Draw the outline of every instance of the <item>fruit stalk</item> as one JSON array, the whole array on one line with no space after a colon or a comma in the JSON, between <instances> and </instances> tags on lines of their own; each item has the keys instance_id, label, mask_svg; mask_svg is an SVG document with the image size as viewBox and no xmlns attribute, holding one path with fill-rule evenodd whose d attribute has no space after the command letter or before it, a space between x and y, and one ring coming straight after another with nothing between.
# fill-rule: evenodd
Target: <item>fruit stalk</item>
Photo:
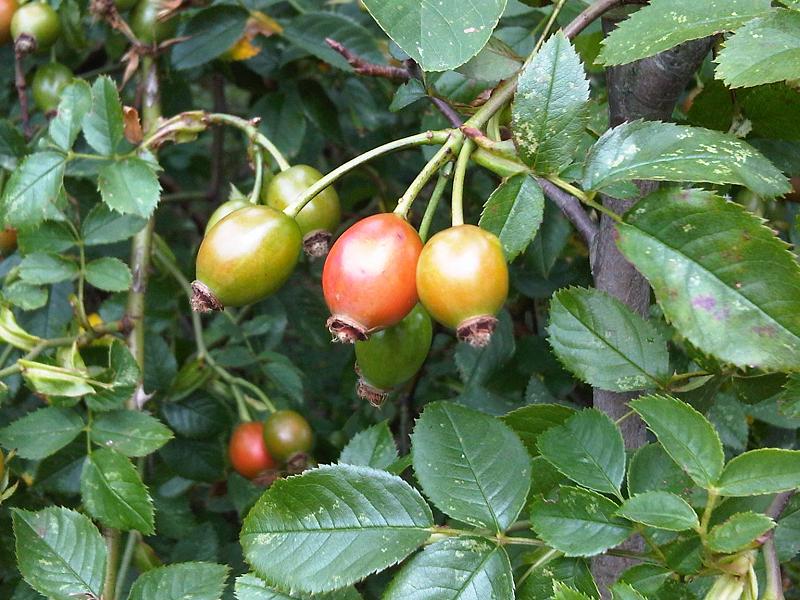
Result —
<instances>
[{"instance_id":1,"label":"fruit stalk","mask_svg":"<svg viewBox=\"0 0 800 600\"><path fill-rule=\"evenodd\" d=\"M454 179L451 204L452 218L452 226L464 225L463 202L463 193L466 173L470 157L475 145L473 139L467 139L464 143L458 158L455 169Z\"/></svg>"},{"instance_id":2,"label":"fruit stalk","mask_svg":"<svg viewBox=\"0 0 800 600\"><path fill-rule=\"evenodd\" d=\"M419 230L420 237L424 244L427 241L429 230L438 205L446 187L449 177L450 165L445 165L440 174L433 192L426 208Z\"/></svg>"},{"instance_id":3,"label":"fruit stalk","mask_svg":"<svg viewBox=\"0 0 800 600\"><path fill-rule=\"evenodd\" d=\"M373 159L388 153L395 151L423 145L431 145L446 144L449 140L453 130L446 130L428 131L399 139L377 147L346 162L327 174L306 190L298 200L284 210L286 214L294 218L307 203L323 190L334 183L340 178L357 167Z\"/></svg>"}]
</instances>

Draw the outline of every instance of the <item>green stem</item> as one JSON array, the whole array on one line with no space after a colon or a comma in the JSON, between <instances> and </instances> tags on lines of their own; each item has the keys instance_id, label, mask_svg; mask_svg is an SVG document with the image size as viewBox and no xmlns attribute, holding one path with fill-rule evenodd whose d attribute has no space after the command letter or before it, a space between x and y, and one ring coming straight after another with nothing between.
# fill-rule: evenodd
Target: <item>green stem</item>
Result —
<instances>
[{"instance_id":1,"label":"green stem","mask_svg":"<svg viewBox=\"0 0 800 600\"><path fill-rule=\"evenodd\" d=\"M475 146L474 141L470 139L466 139L457 159L455 170L451 204L452 218L452 226L464 225L463 196L466 173L471 153Z\"/></svg>"},{"instance_id":2,"label":"green stem","mask_svg":"<svg viewBox=\"0 0 800 600\"><path fill-rule=\"evenodd\" d=\"M418 195L431 178L437 172L458 153L463 142L464 136L460 131L452 130L444 144L418 174L398 202L397 206L394 213L404 218L406 218L413 202Z\"/></svg>"},{"instance_id":3,"label":"green stem","mask_svg":"<svg viewBox=\"0 0 800 600\"><path fill-rule=\"evenodd\" d=\"M557 176L547 176L546 179L562 189L566 191L588 206L607 216L618 223L622 223L622 219L618 214L597 202L588 194L582 190Z\"/></svg>"},{"instance_id":4,"label":"green stem","mask_svg":"<svg viewBox=\"0 0 800 600\"><path fill-rule=\"evenodd\" d=\"M700 523L699 535L704 545L708 531L710 521L714 508L715 508L719 498L717 491L713 488L708 490L707 502Z\"/></svg>"},{"instance_id":5,"label":"green stem","mask_svg":"<svg viewBox=\"0 0 800 600\"><path fill-rule=\"evenodd\" d=\"M14 350L14 346L7 344L0 354L0 368L4 367L6 362L11 354Z\"/></svg>"},{"instance_id":6,"label":"green stem","mask_svg":"<svg viewBox=\"0 0 800 600\"><path fill-rule=\"evenodd\" d=\"M513 523L505 532L523 531L527 531L531 529L531 524L530 520L523 520Z\"/></svg>"},{"instance_id":7,"label":"green stem","mask_svg":"<svg viewBox=\"0 0 800 600\"><path fill-rule=\"evenodd\" d=\"M132 241L131 264L133 275L131 290L129 294L126 313L132 325L131 331L128 337L128 346L140 367L144 366L145 342L145 303L151 256L151 250L155 220L151 217L144 228L135 235ZM142 126L147 135L152 133L156 128L161 112L157 67L152 57L145 56L142 60L142 69L145 93L142 103ZM129 401L129 408L135 409L135 394Z\"/></svg>"},{"instance_id":8,"label":"green stem","mask_svg":"<svg viewBox=\"0 0 800 600\"><path fill-rule=\"evenodd\" d=\"M487 134L493 142L499 142L501 139L499 113L497 113L491 117L487 124Z\"/></svg>"},{"instance_id":9,"label":"green stem","mask_svg":"<svg viewBox=\"0 0 800 600\"><path fill-rule=\"evenodd\" d=\"M254 148L255 156L255 179L253 189L248 200L252 204L259 204L260 200L260 195L263 179L263 156L261 150L258 148Z\"/></svg>"},{"instance_id":10,"label":"green stem","mask_svg":"<svg viewBox=\"0 0 800 600\"><path fill-rule=\"evenodd\" d=\"M120 547L120 534L119 530L107 527L104 531L104 537L106 541L107 549L107 565L103 589L103 598L113 599L116 594L117 575Z\"/></svg>"},{"instance_id":11,"label":"green stem","mask_svg":"<svg viewBox=\"0 0 800 600\"><path fill-rule=\"evenodd\" d=\"M441 130L439 131L428 131L399 139L377 147L348 161L327 174L315 183L299 196L297 200L287 207L283 212L292 217L296 217L300 210L317 195L347 173L365 163L384 154L417 146L443 144L447 142L450 134L450 130Z\"/></svg>"},{"instance_id":12,"label":"green stem","mask_svg":"<svg viewBox=\"0 0 800 600\"><path fill-rule=\"evenodd\" d=\"M203 339L202 324L198 313L192 312L193 327L198 358L202 359L225 381L229 384L250 391L264 406L270 412L276 412L276 408L268 396L259 388L250 382L231 374L223 367L218 364L207 350ZM193 293L189 282L174 262L161 247L161 239L155 246L154 254L159 265L170 273L183 289L188 298L191 299Z\"/></svg>"},{"instance_id":13,"label":"green stem","mask_svg":"<svg viewBox=\"0 0 800 600\"><path fill-rule=\"evenodd\" d=\"M433 191L422 220L419 230L419 234L423 243L427 240L431 224L439 203L447 184L449 178L448 165L445 165L440 174L435 187Z\"/></svg>"},{"instance_id":14,"label":"green stem","mask_svg":"<svg viewBox=\"0 0 800 600\"><path fill-rule=\"evenodd\" d=\"M708 372L700 370L702 371L687 372L685 373L674 374L670 377L669 382L670 385L676 383L695 378L700 377L705 377L712 374Z\"/></svg>"},{"instance_id":15,"label":"green stem","mask_svg":"<svg viewBox=\"0 0 800 600\"><path fill-rule=\"evenodd\" d=\"M537 558L520 578L516 583L517 588L522 585L527 578L535 571L544 565L561 555L559 551L554 549L550 549Z\"/></svg>"},{"instance_id":16,"label":"green stem","mask_svg":"<svg viewBox=\"0 0 800 600\"><path fill-rule=\"evenodd\" d=\"M257 127L252 122L242 118L231 115L220 113L209 113L204 116L204 120L209 123L229 125L240 129L245 132L252 141L262 146L273 158L281 171L284 171L290 168L290 164L284 156L271 140L259 131Z\"/></svg>"},{"instance_id":17,"label":"green stem","mask_svg":"<svg viewBox=\"0 0 800 600\"><path fill-rule=\"evenodd\" d=\"M483 148L478 147L473 152L471 157L473 162L502 177L508 177L520 174L531 172L530 168L522 162L499 155Z\"/></svg>"},{"instance_id":18,"label":"green stem","mask_svg":"<svg viewBox=\"0 0 800 600\"><path fill-rule=\"evenodd\" d=\"M138 531L133 530L128 533L128 535L123 553L118 572L117 582L122 585L118 585L114 596L112 600L120 600L122 595L122 586L124 585L137 543L140 535Z\"/></svg>"},{"instance_id":19,"label":"green stem","mask_svg":"<svg viewBox=\"0 0 800 600\"><path fill-rule=\"evenodd\" d=\"M784 600L783 585L781 569L780 563L777 557L777 553L775 545L774 536L770 535L763 545L762 549L764 558L766 579L766 587L761 600Z\"/></svg>"},{"instance_id":20,"label":"green stem","mask_svg":"<svg viewBox=\"0 0 800 600\"><path fill-rule=\"evenodd\" d=\"M239 418L241 422L248 422L252 421L252 418L247 407L247 404L241 392L236 385L230 385L229 387L236 401Z\"/></svg>"}]
</instances>

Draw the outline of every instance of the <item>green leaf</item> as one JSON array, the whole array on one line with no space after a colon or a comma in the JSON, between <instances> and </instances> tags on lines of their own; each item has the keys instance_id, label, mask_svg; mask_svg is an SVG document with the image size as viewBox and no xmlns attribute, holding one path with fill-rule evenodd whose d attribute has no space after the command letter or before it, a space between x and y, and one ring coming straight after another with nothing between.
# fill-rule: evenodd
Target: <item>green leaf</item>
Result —
<instances>
[{"instance_id":1,"label":"green leaf","mask_svg":"<svg viewBox=\"0 0 800 600\"><path fill-rule=\"evenodd\" d=\"M92 107L91 91L88 84L82 80L76 80L61 91L56 117L51 120L49 127L49 136L55 145L66 151L71 149L81 130L83 119Z\"/></svg>"},{"instance_id":2,"label":"green leaf","mask_svg":"<svg viewBox=\"0 0 800 600\"><path fill-rule=\"evenodd\" d=\"M131 588L128 600L221 600L228 572L228 567L223 565L205 562L187 562L156 568L140 575Z\"/></svg>"},{"instance_id":3,"label":"green leaf","mask_svg":"<svg viewBox=\"0 0 800 600\"><path fill-rule=\"evenodd\" d=\"M749 451L734 458L725 466L716 487L722 496L749 496L775 493L792 490L800 486L800 451L770 448Z\"/></svg>"},{"instance_id":4,"label":"green leaf","mask_svg":"<svg viewBox=\"0 0 800 600\"><path fill-rule=\"evenodd\" d=\"M723 393L717 393L714 404L707 412L706 416L720 435L723 445L737 453L745 451L749 435L749 430L745 408L743 404L737 400L733 394Z\"/></svg>"},{"instance_id":5,"label":"green leaf","mask_svg":"<svg viewBox=\"0 0 800 600\"><path fill-rule=\"evenodd\" d=\"M347 71L353 71L347 60L325 43L325 38L330 38L342 44L354 54L374 63L384 62L384 58L379 50L374 36L360 24L343 15L330 12L308 12L291 20L286 27L283 34L285 38L320 59L335 67Z\"/></svg>"},{"instance_id":6,"label":"green leaf","mask_svg":"<svg viewBox=\"0 0 800 600\"><path fill-rule=\"evenodd\" d=\"M329 593L311 595L295 592L291 593L275 589L259 578L251 574L238 576L235 585L235 593L237 600L362 600L361 596L355 588L349 587Z\"/></svg>"},{"instance_id":7,"label":"green leaf","mask_svg":"<svg viewBox=\"0 0 800 600\"><path fill-rule=\"evenodd\" d=\"M618 428L608 416L595 409L586 409L573 415L562 424L546 431L539 437L538 446L541 455L567 477L584 487L619 497L621 484L624 476L626 459L623 438Z\"/></svg>"},{"instance_id":8,"label":"green leaf","mask_svg":"<svg viewBox=\"0 0 800 600\"><path fill-rule=\"evenodd\" d=\"M620 248L625 257L648 279L667 318L685 338L701 350L737 366L752 366L769 370L797 369L800 364L800 266L782 241L756 217L737 204L728 202L705 190L661 190L646 197L625 215L625 222L618 225Z\"/></svg>"},{"instance_id":9,"label":"green leaf","mask_svg":"<svg viewBox=\"0 0 800 600\"><path fill-rule=\"evenodd\" d=\"M111 388L99 388L97 393L84 399L90 409L97 411L110 411L120 408L133 394L140 381L141 372L135 359L125 344L119 340L114 340L109 347L108 368L97 376L96 379L110 385Z\"/></svg>"},{"instance_id":10,"label":"green leaf","mask_svg":"<svg viewBox=\"0 0 800 600\"><path fill-rule=\"evenodd\" d=\"M433 3L422 0L364 0L364 4L383 30L410 56L426 71L446 71L460 66L476 55L487 42L505 9L507 0L487 0L465 3L460 0L443 0Z\"/></svg>"},{"instance_id":11,"label":"green leaf","mask_svg":"<svg viewBox=\"0 0 800 600\"><path fill-rule=\"evenodd\" d=\"M82 222L81 233L85 246L91 246L114 243L125 240L131 237L145 226L147 219L131 214L121 214L114 212L104 204L96 204Z\"/></svg>"},{"instance_id":12,"label":"green leaf","mask_svg":"<svg viewBox=\"0 0 800 600\"><path fill-rule=\"evenodd\" d=\"M724 522L713 527L709 532L707 542L710 549L716 552L730 554L743 549L750 545L760 536L775 527L775 522L766 515L752 512L741 512L734 515Z\"/></svg>"},{"instance_id":13,"label":"green leaf","mask_svg":"<svg viewBox=\"0 0 800 600\"><path fill-rule=\"evenodd\" d=\"M378 469L386 469L398 459L397 447L387 421L382 422L356 434L348 443L342 451L339 462L345 464L366 466Z\"/></svg>"},{"instance_id":14,"label":"green leaf","mask_svg":"<svg viewBox=\"0 0 800 600\"><path fill-rule=\"evenodd\" d=\"M92 422L90 434L93 442L103 447L113 449L127 456L138 457L147 455L157 450L173 438L171 431L157 419L141 411L127 410L118 410L98 414Z\"/></svg>"},{"instance_id":15,"label":"green leaf","mask_svg":"<svg viewBox=\"0 0 800 600\"><path fill-rule=\"evenodd\" d=\"M15 170L19 162L24 156L26 152L26 141L22 134L11 122L6 119L0 119L0 167L11 171Z\"/></svg>"},{"instance_id":16,"label":"green leaf","mask_svg":"<svg viewBox=\"0 0 800 600\"><path fill-rule=\"evenodd\" d=\"M225 464L222 447L216 439L212 441L183 439L179 437L166 444L158 453L171 470L184 479L211 483L219 480L223 475Z\"/></svg>"},{"instance_id":17,"label":"green leaf","mask_svg":"<svg viewBox=\"0 0 800 600\"><path fill-rule=\"evenodd\" d=\"M96 598L100 598L105 574L106 545L98 530L86 516L65 508L49 507L36 513L16 508L12 509L12 518L16 544L17 562L21 573L29 585L42 594L53 600L74 600L89 594Z\"/></svg>"},{"instance_id":18,"label":"green leaf","mask_svg":"<svg viewBox=\"0 0 800 600\"><path fill-rule=\"evenodd\" d=\"M591 600L590 596L587 596L575 589L561 582L554 581L553 586L553 600Z\"/></svg>"},{"instance_id":19,"label":"green leaf","mask_svg":"<svg viewBox=\"0 0 800 600\"><path fill-rule=\"evenodd\" d=\"M544 194L533 176L521 174L507 179L493 192L485 204L479 222L480 227L495 234L501 241L506 258L510 262L523 252L536 235L543 220Z\"/></svg>"},{"instance_id":20,"label":"green leaf","mask_svg":"<svg viewBox=\"0 0 800 600\"><path fill-rule=\"evenodd\" d=\"M630 585L626 583L615 583L610 589L612 593L612 600L646 600L646 598Z\"/></svg>"},{"instance_id":21,"label":"green leaf","mask_svg":"<svg viewBox=\"0 0 800 600\"><path fill-rule=\"evenodd\" d=\"M548 562L545 568L534 570L517 592L517 600L535 600L552 599L553 586L556 581L561 582L580 591L591 598L599 598L600 594L594 581L587 561L583 559L559 557Z\"/></svg>"},{"instance_id":22,"label":"green leaf","mask_svg":"<svg viewBox=\"0 0 800 600\"><path fill-rule=\"evenodd\" d=\"M800 113L800 92L786 84L780 83L738 91L737 96L743 116L752 123L752 131L749 137L768 138L774 138L778 140L800 140L800 123L796 116ZM727 88L723 88L725 93L730 96L730 92Z\"/></svg>"},{"instance_id":23,"label":"green leaf","mask_svg":"<svg viewBox=\"0 0 800 600\"><path fill-rule=\"evenodd\" d=\"M158 203L160 195L160 185L151 165L138 158L130 158L104 166L100 170L98 180L98 186L104 202L112 209L120 213L137 215L141 217L149 217Z\"/></svg>"},{"instance_id":24,"label":"green leaf","mask_svg":"<svg viewBox=\"0 0 800 600\"><path fill-rule=\"evenodd\" d=\"M800 374L791 374L785 383L784 388L779 397L778 401L780 413L792 419L800 418Z\"/></svg>"},{"instance_id":25,"label":"green leaf","mask_svg":"<svg viewBox=\"0 0 800 600\"><path fill-rule=\"evenodd\" d=\"M684 495L693 485L692 481L684 471L676 464L659 443L645 445L636 452L631 459L628 474L628 490L630 494L636 494L653 491L662 491L669 492L679 495Z\"/></svg>"},{"instance_id":26,"label":"green leaf","mask_svg":"<svg viewBox=\"0 0 800 600\"><path fill-rule=\"evenodd\" d=\"M681 531L699 528L699 521L695 512L687 502L677 495L668 492L654 491L635 495L625 501L617 512L617 514L629 520L644 524L650 527L672 531Z\"/></svg>"},{"instance_id":27,"label":"green leaf","mask_svg":"<svg viewBox=\"0 0 800 600\"><path fill-rule=\"evenodd\" d=\"M490 598L500 600L514 600L514 584L510 561L504 548L485 539L463 537L443 540L427 547L406 564L394 578L382 596L382 600L407 600L411 598L422 600L485 600Z\"/></svg>"},{"instance_id":28,"label":"green leaf","mask_svg":"<svg viewBox=\"0 0 800 600\"><path fill-rule=\"evenodd\" d=\"M427 497L445 514L464 523L503 532L515 521L525 503L531 480L530 459L522 443L513 431L496 418L463 406L447 402L435 402L427 405L415 426L412 436L414 472Z\"/></svg>"},{"instance_id":29,"label":"green leaf","mask_svg":"<svg viewBox=\"0 0 800 600\"><path fill-rule=\"evenodd\" d=\"M37 345L42 341L39 337L32 335L20 327L11 309L6 306L0 306L0 340L16 348L28 351L32 350Z\"/></svg>"},{"instance_id":30,"label":"green leaf","mask_svg":"<svg viewBox=\"0 0 800 600\"><path fill-rule=\"evenodd\" d=\"M117 292L125 291L130 288L132 281L132 275L128 266L119 259L112 257L103 257L89 262L86 266L86 281L96 288L106 291Z\"/></svg>"},{"instance_id":31,"label":"green leaf","mask_svg":"<svg viewBox=\"0 0 800 600\"><path fill-rule=\"evenodd\" d=\"M637 179L646 180L704 182L719 184L729 183L742 185L765 197L781 196L790 190L787 180L762 154L745 142L728 134L697 127L650 121L634 121L620 125L605 132L589 151L584 168L583 187L587 190L601 190L613 185Z\"/></svg>"},{"instance_id":32,"label":"green leaf","mask_svg":"<svg viewBox=\"0 0 800 600\"><path fill-rule=\"evenodd\" d=\"M30 387L37 393L49 396L78 397L95 393L94 389L89 383L89 377L84 368L60 367L49 364L21 359L18 359L18 365L21 369L21 373Z\"/></svg>"},{"instance_id":33,"label":"green leaf","mask_svg":"<svg viewBox=\"0 0 800 600\"><path fill-rule=\"evenodd\" d=\"M492 37L478 54L456 70L470 79L495 83L515 75L522 65L522 60L508 45L496 37Z\"/></svg>"},{"instance_id":34,"label":"green leaf","mask_svg":"<svg viewBox=\"0 0 800 600\"><path fill-rule=\"evenodd\" d=\"M735 29L755 17L763 15L770 11L770 0L713 0L709 2L697 2L693 0L654 0L649 5L638 10L625 20L604 39L603 48L596 62L607 65L619 65L654 55L684 42Z\"/></svg>"},{"instance_id":35,"label":"green leaf","mask_svg":"<svg viewBox=\"0 0 800 600\"><path fill-rule=\"evenodd\" d=\"M537 173L546 174L558 173L573 161L574 154L581 140L585 121L585 111L589 96L589 86L580 58L564 35L560 31L548 39L519 77L518 87L512 108L512 127L516 144L521 158Z\"/></svg>"},{"instance_id":36,"label":"green leaf","mask_svg":"<svg viewBox=\"0 0 800 600\"><path fill-rule=\"evenodd\" d=\"M261 117L260 130L285 154L290 157L295 155L301 150L307 127L307 121L303 108L303 103L296 89L291 88L287 91L264 94L259 101L252 106L251 113Z\"/></svg>"},{"instance_id":37,"label":"green leaf","mask_svg":"<svg viewBox=\"0 0 800 600\"><path fill-rule=\"evenodd\" d=\"M783 562L788 561L794 558L800 550L800 503L798 497L794 496L780 518L777 524L774 535L775 544L779 561Z\"/></svg>"},{"instance_id":38,"label":"green leaf","mask_svg":"<svg viewBox=\"0 0 800 600\"><path fill-rule=\"evenodd\" d=\"M20 264L20 275L23 280L32 284L50 284L73 279L77 277L79 270L78 265L73 261L57 255L40 253L34 253L25 257Z\"/></svg>"},{"instance_id":39,"label":"green leaf","mask_svg":"<svg viewBox=\"0 0 800 600\"><path fill-rule=\"evenodd\" d=\"M734 35L726 40L725 45L716 60L718 64L715 75L733 88L746 87L786 80L792 80L800 77L800 12L779 9L766 16L751 21L736 31Z\"/></svg>"},{"instance_id":40,"label":"green leaf","mask_svg":"<svg viewBox=\"0 0 800 600\"><path fill-rule=\"evenodd\" d=\"M706 488L714 487L722 471L724 460L722 445L718 435L706 418L686 403L668 396L650 395L632 400L628 405L639 414L656 436L663 447L676 463L700 486Z\"/></svg>"},{"instance_id":41,"label":"green leaf","mask_svg":"<svg viewBox=\"0 0 800 600\"><path fill-rule=\"evenodd\" d=\"M51 151L43 151L29 155L13 173L7 183L4 192L2 203L5 222L9 225L16 227L36 226L51 214L63 188L63 180L66 162L65 155Z\"/></svg>"},{"instance_id":42,"label":"green leaf","mask_svg":"<svg viewBox=\"0 0 800 600\"><path fill-rule=\"evenodd\" d=\"M54 407L44 407L30 413L16 420L0 430L0 442L6 449L16 449L18 454L23 458L38 460L46 457L56 452L68 444L83 430L84 424L80 416L73 409Z\"/></svg>"},{"instance_id":43,"label":"green leaf","mask_svg":"<svg viewBox=\"0 0 800 600\"><path fill-rule=\"evenodd\" d=\"M35 228L19 230L17 239L19 248L23 255L32 254L38 252L59 254L73 247L76 243L74 234L66 223L57 221L45 221Z\"/></svg>"},{"instance_id":44,"label":"green leaf","mask_svg":"<svg viewBox=\"0 0 800 600\"><path fill-rule=\"evenodd\" d=\"M615 516L618 506L603 495L579 488L565 486L560 488L556 502L539 499L534 501L531 507L531 521L533 530L550 546L569 556L594 556L623 542L632 532L626 522Z\"/></svg>"},{"instance_id":45,"label":"green leaf","mask_svg":"<svg viewBox=\"0 0 800 600\"><path fill-rule=\"evenodd\" d=\"M559 425L575 414L574 410L566 406L554 404L535 404L516 409L501 418L520 438L531 456L539 455L538 440L541 435L551 428Z\"/></svg>"},{"instance_id":46,"label":"green leaf","mask_svg":"<svg viewBox=\"0 0 800 600\"><path fill-rule=\"evenodd\" d=\"M106 526L126 530L137 530L146 535L154 533L154 513L152 501L144 485L136 468L128 458L110 449L98 449L90 454L81 476L81 494L85 507L90 514Z\"/></svg>"},{"instance_id":47,"label":"green leaf","mask_svg":"<svg viewBox=\"0 0 800 600\"><path fill-rule=\"evenodd\" d=\"M90 146L101 155L112 156L117 150L123 139L124 126L122 108L115 82L107 76L100 76L95 81L91 88L92 108L83 121L83 134Z\"/></svg>"},{"instance_id":48,"label":"green leaf","mask_svg":"<svg viewBox=\"0 0 800 600\"><path fill-rule=\"evenodd\" d=\"M196 12L192 17L181 34L190 38L175 45L172 50L172 66L178 70L184 70L198 67L211 61L227 50L243 35L249 12L241 7L233 5L215 5Z\"/></svg>"},{"instance_id":49,"label":"green leaf","mask_svg":"<svg viewBox=\"0 0 800 600\"><path fill-rule=\"evenodd\" d=\"M417 79L412 79L400 85L396 91L389 108L389 111L396 112L427 96L427 92L422 82Z\"/></svg>"},{"instance_id":50,"label":"green leaf","mask_svg":"<svg viewBox=\"0 0 800 600\"><path fill-rule=\"evenodd\" d=\"M653 326L614 297L600 290L580 288L561 289L554 295L550 306L549 343L563 364L584 382L601 389L623 392L662 386L669 376L669 359L666 340Z\"/></svg>"},{"instance_id":51,"label":"green leaf","mask_svg":"<svg viewBox=\"0 0 800 600\"><path fill-rule=\"evenodd\" d=\"M47 303L48 295L48 289L33 285L20 280L8 285L3 288L3 296L8 302L25 310L34 310L42 307Z\"/></svg>"},{"instance_id":52,"label":"green leaf","mask_svg":"<svg viewBox=\"0 0 800 600\"><path fill-rule=\"evenodd\" d=\"M198 393L185 398L178 402L164 402L160 407L164 418L170 427L180 436L198 439L207 439L213 437L229 425L225 409L220 402L211 397Z\"/></svg>"},{"instance_id":53,"label":"green leaf","mask_svg":"<svg viewBox=\"0 0 800 600\"><path fill-rule=\"evenodd\" d=\"M312 593L328 591L350 585L405 558L429 537L433 521L431 512L419 493L398 477L376 469L346 465L321 466L296 477L276 481L264 494L245 519L240 539L246 560L260 576L282 588L289 588Z\"/></svg>"}]
</instances>

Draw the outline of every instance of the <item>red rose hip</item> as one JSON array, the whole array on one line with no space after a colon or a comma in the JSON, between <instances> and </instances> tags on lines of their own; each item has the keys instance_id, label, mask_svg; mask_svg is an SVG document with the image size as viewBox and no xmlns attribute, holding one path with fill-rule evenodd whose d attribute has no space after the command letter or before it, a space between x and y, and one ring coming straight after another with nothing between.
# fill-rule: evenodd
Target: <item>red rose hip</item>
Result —
<instances>
[{"instance_id":1,"label":"red rose hip","mask_svg":"<svg viewBox=\"0 0 800 600\"><path fill-rule=\"evenodd\" d=\"M414 308L418 299L416 285L416 266L423 245L419 235L405 220L394 214L379 214L364 219L351 226L336 242L331 249L324 266L322 280L324 296L332 316L326 322L335 340L348 343L367 339L370 333L398 323Z\"/></svg>"},{"instance_id":2,"label":"red rose hip","mask_svg":"<svg viewBox=\"0 0 800 600\"><path fill-rule=\"evenodd\" d=\"M264 439L264 424L260 422L246 422L237 426L234 430L229 443L229 455L232 466L240 474L248 479L252 479L262 472L275 466L273 458L267 448Z\"/></svg>"}]
</instances>

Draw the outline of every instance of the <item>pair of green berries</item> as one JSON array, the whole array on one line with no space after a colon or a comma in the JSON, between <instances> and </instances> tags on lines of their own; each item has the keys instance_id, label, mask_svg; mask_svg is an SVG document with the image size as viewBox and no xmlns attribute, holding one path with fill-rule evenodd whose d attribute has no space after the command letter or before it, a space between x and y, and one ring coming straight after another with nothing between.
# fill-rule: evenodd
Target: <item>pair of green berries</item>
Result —
<instances>
[{"instance_id":1,"label":"pair of green berries","mask_svg":"<svg viewBox=\"0 0 800 600\"><path fill-rule=\"evenodd\" d=\"M328 242L341 220L340 201L333 187L323 190L293 218L282 212L323 175L308 165L296 165L275 175L262 190L262 204L254 205L245 200L231 200L219 206L209 219L196 262L196 281L192 284L195 294L192 305L198 311L220 310L226 306L235 307L253 303L270 295L279 289L293 272L303 249L311 256L320 256L327 252Z\"/></svg>"}]
</instances>

